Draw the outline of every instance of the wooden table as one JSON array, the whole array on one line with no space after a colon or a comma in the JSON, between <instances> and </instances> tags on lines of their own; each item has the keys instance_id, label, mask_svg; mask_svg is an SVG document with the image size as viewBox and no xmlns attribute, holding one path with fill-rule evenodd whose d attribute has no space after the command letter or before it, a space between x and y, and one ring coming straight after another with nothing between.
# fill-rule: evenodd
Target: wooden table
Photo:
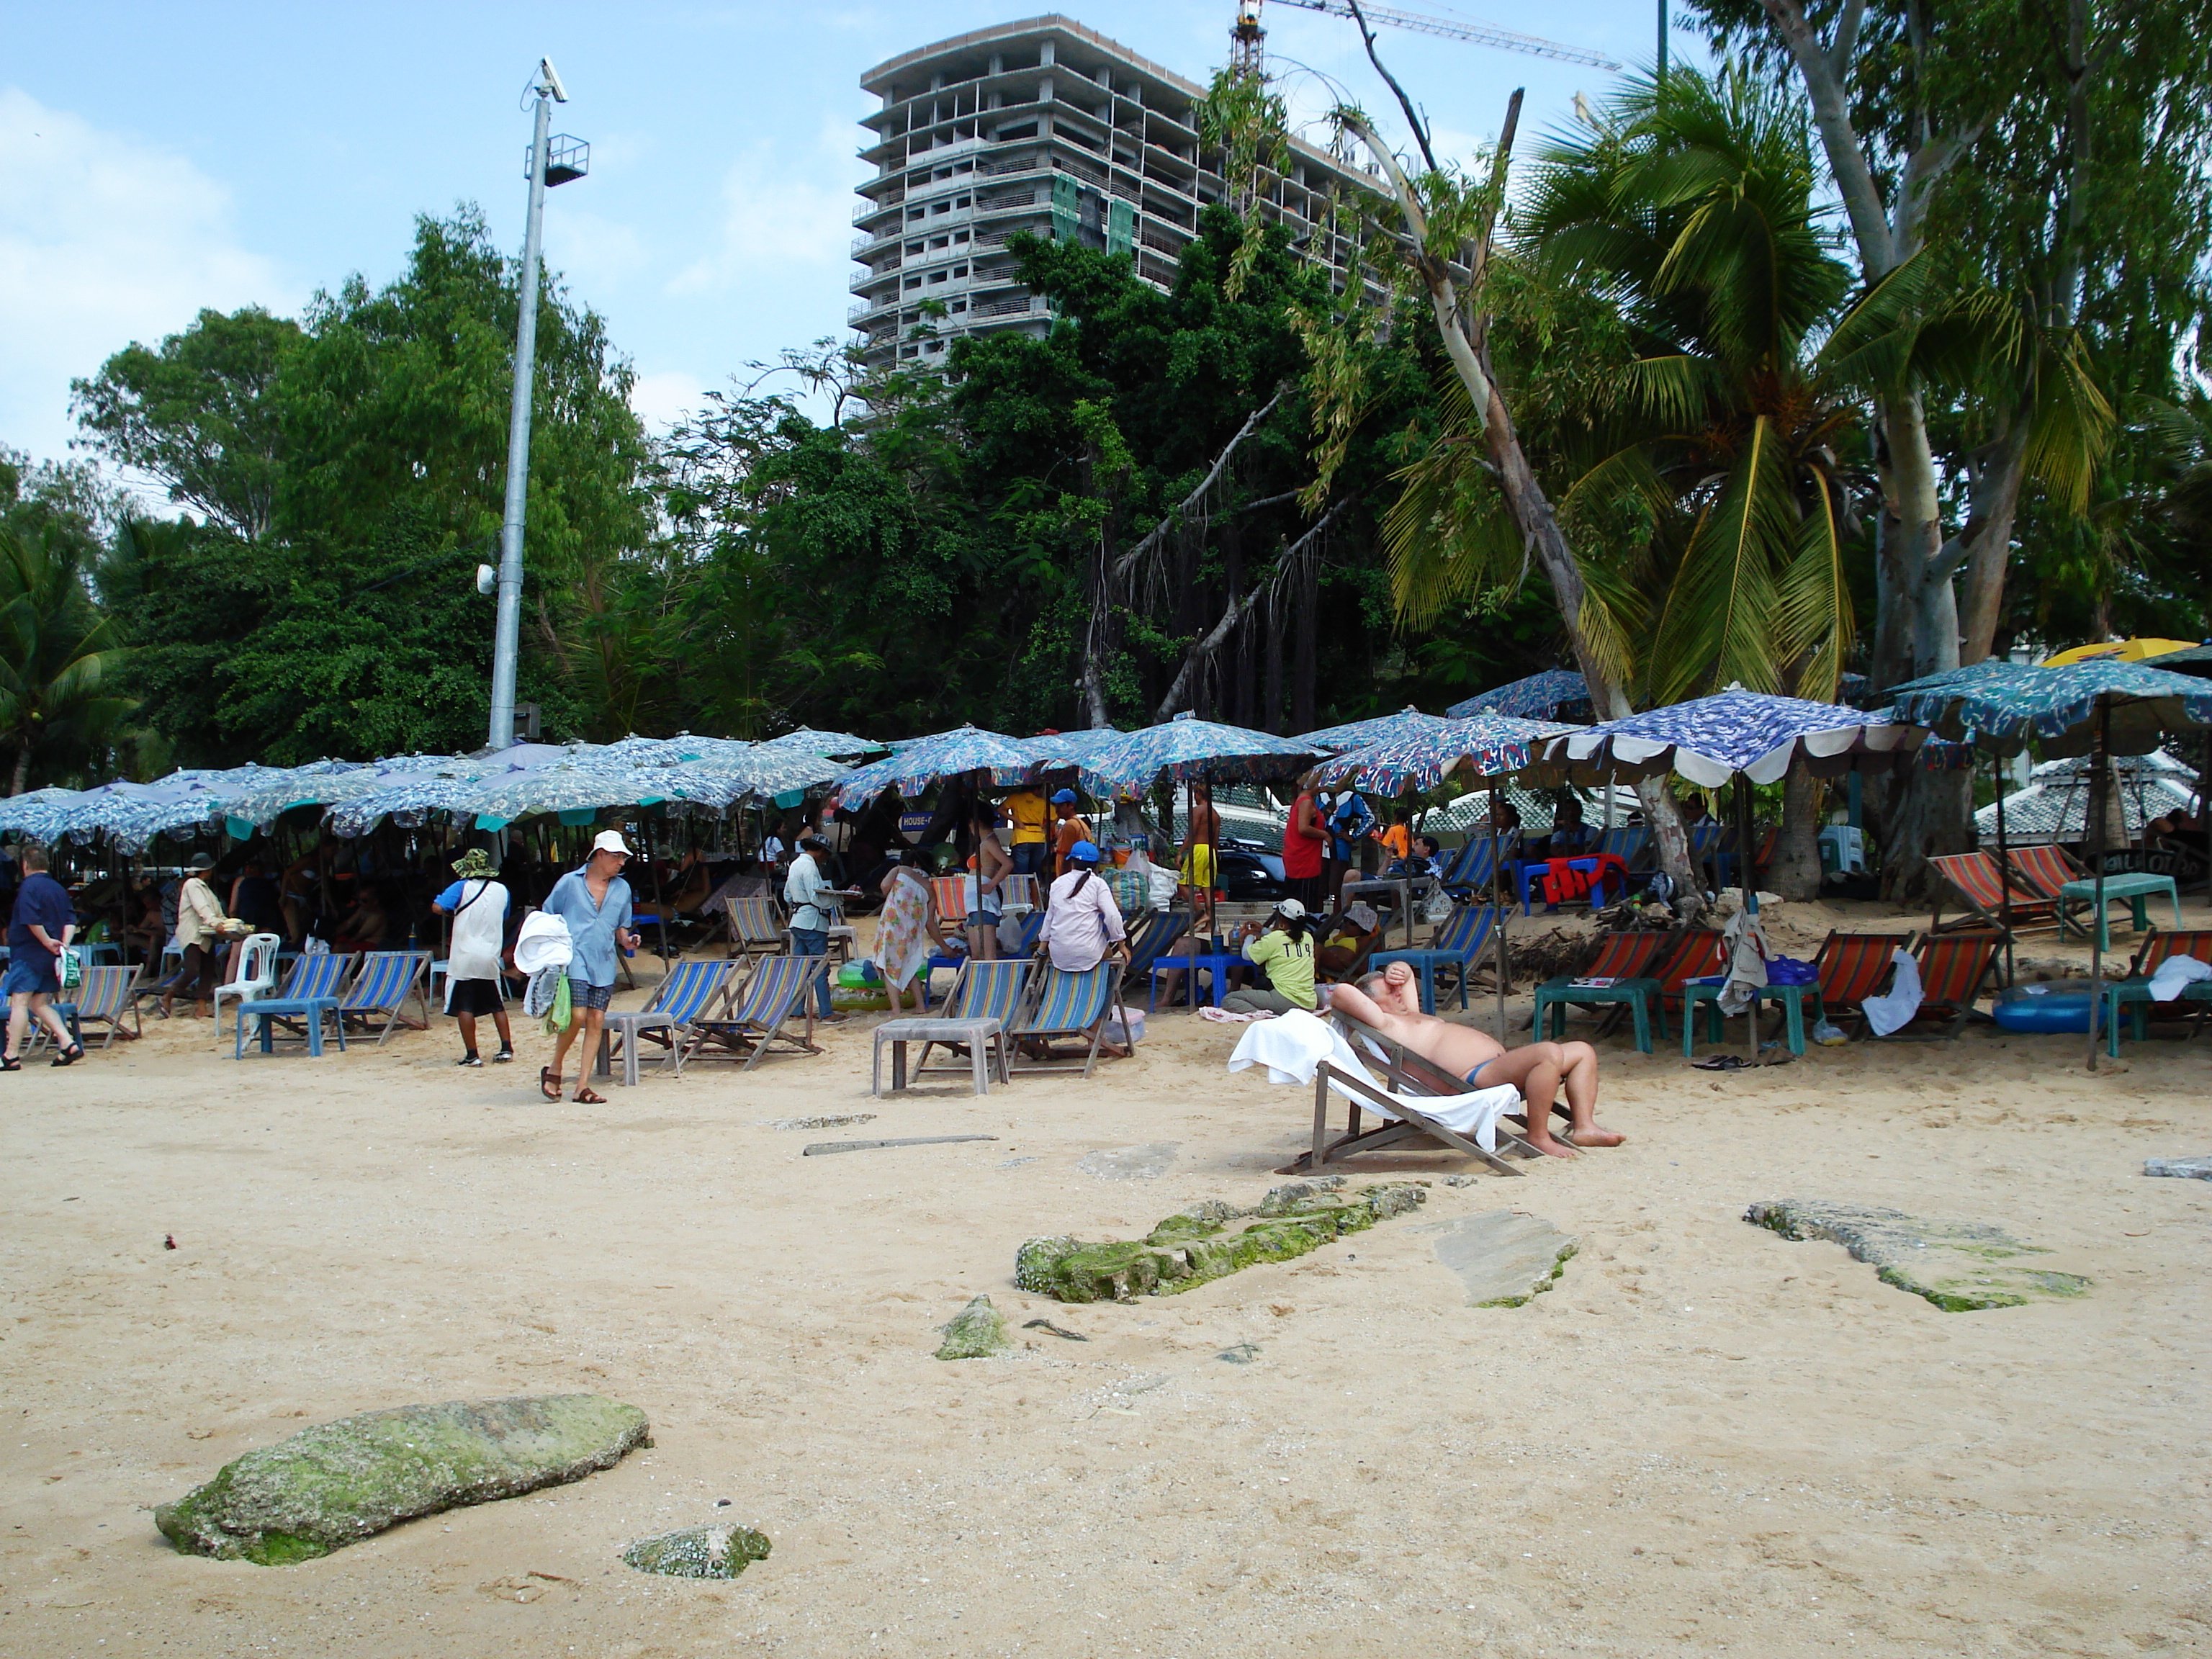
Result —
<instances>
[{"instance_id":1,"label":"wooden table","mask_svg":"<svg viewBox=\"0 0 2212 1659\"><path fill-rule=\"evenodd\" d=\"M2124 899L2130 904L2137 933L2148 932L2148 897L2160 892L2170 901L2176 928L2183 924L2176 881L2172 876L2142 875L2106 876L2102 884L2105 903ZM2062 884L2062 898L2094 904L2098 883L2092 878ZM2098 942L2100 949L2110 950L2108 912L2101 909L2097 916ZM2060 908L2063 932L2079 926L2067 916L2063 901ZM2079 929L2084 938L2087 929Z\"/></svg>"},{"instance_id":2,"label":"wooden table","mask_svg":"<svg viewBox=\"0 0 2212 1659\"><path fill-rule=\"evenodd\" d=\"M1001 1081L1011 1083L1002 1021L997 1018L907 1018L885 1021L875 1027L872 1075L872 1097L883 1096L882 1058L884 1047L891 1048L892 1092L908 1088L906 1048L908 1042L965 1044L969 1049L974 1093L988 1095L991 1073L995 1069Z\"/></svg>"}]
</instances>

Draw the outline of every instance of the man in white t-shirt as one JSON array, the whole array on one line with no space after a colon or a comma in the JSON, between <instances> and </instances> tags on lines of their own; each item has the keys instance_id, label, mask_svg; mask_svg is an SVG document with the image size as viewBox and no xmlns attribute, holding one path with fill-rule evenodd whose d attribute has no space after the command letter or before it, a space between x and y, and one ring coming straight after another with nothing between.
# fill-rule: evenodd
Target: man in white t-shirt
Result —
<instances>
[{"instance_id":1,"label":"man in white t-shirt","mask_svg":"<svg viewBox=\"0 0 2212 1659\"><path fill-rule=\"evenodd\" d=\"M445 1008L457 1020L465 1050L458 1064L472 1068L483 1065L477 1050L477 1020L479 1015L490 1014L501 1039L495 1062L509 1062L514 1059L511 1030L501 984L505 923L509 901L508 890L495 878L495 870L483 849L475 848L466 853L451 866L459 878L434 899L434 908L453 916Z\"/></svg>"}]
</instances>

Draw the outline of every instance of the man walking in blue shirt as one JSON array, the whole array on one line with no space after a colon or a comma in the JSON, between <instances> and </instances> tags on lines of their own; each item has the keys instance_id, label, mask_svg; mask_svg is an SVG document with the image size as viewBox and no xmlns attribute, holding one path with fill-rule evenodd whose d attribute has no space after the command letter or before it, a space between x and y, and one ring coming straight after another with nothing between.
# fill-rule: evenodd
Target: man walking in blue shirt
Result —
<instances>
[{"instance_id":1,"label":"man walking in blue shirt","mask_svg":"<svg viewBox=\"0 0 2212 1659\"><path fill-rule=\"evenodd\" d=\"M572 953L568 972L574 1016L568 1026L557 1036L553 1062L541 1070L541 1091L547 1100L560 1101L565 1055L580 1034L585 1038L574 1101L578 1103L605 1103L586 1081L614 990L619 965L617 950L635 950L641 936L631 930L632 892L622 872L631 854L618 831L608 830L597 835L586 865L562 877L542 907L545 913L561 917L568 928Z\"/></svg>"}]
</instances>

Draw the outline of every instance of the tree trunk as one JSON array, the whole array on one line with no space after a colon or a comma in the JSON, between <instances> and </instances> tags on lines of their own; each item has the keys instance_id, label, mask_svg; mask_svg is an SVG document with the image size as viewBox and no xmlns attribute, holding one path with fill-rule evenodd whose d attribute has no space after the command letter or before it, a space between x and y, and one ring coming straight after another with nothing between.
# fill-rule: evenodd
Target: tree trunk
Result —
<instances>
[{"instance_id":1,"label":"tree trunk","mask_svg":"<svg viewBox=\"0 0 2212 1659\"><path fill-rule=\"evenodd\" d=\"M1292 669L1291 699L1291 730L1297 733L1316 729L1316 693L1319 577L1317 567L1308 568L1300 578L1296 611L1295 659Z\"/></svg>"},{"instance_id":2,"label":"tree trunk","mask_svg":"<svg viewBox=\"0 0 2212 1659\"><path fill-rule=\"evenodd\" d=\"M1281 605L1279 601L1271 606L1264 631L1264 677L1263 691L1264 719L1259 722L1260 727L1273 735L1284 734L1284 647Z\"/></svg>"},{"instance_id":3,"label":"tree trunk","mask_svg":"<svg viewBox=\"0 0 2212 1659\"><path fill-rule=\"evenodd\" d=\"M8 794L10 798L24 793L32 753L32 744L27 737L20 742L12 772Z\"/></svg>"},{"instance_id":4,"label":"tree trunk","mask_svg":"<svg viewBox=\"0 0 2212 1659\"><path fill-rule=\"evenodd\" d=\"M1783 814L1770 880L1771 890L1785 900L1810 901L1820 896L1822 875L1818 842L1820 827L1818 814L1822 787L1801 761L1794 763L1784 780Z\"/></svg>"}]
</instances>

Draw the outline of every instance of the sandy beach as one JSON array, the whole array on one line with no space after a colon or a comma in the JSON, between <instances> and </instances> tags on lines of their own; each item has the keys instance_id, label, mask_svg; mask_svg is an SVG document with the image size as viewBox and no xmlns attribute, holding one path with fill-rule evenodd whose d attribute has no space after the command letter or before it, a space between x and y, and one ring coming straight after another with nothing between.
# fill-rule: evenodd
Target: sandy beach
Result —
<instances>
[{"instance_id":1,"label":"sandy beach","mask_svg":"<svg viewBox=\"0 0 2212 1659\"><path fill-rule=\"evenodd\" d=\"M548 1041L527 1030L517 1066L460 1071L450 1022L340 1054L231 1060L206 1023L149 1021L143 1041L0 1079L5 1322L0 1322L0 1652L22 1656L895 1655L2130 1655L2212 1650L2210 1182L2143 1177L2145 1157L2212 1152L2212 1043L2151 1040L2092 1077L2079 1040L1970 1030L1956 1043L1858 1044L1722 1077L1606 1042L1603 1115L1629 1145L1449 1187L1467 1161L1439 1154L1379 1158L1346 1173L1431 1180L1425 1207L1298 1260L1135 1304L1060 1307L1014 1289L1014 1251L1032 1235L1133 1236L1195 1200L1256 1203L1310 1131L1310 1096L1222 1067L1240 1029L1162 1013L1133 1060L971 1097L959 1078L870 1101L868 1018L825 1033L826 1054L656 1075L596 1106L543 1103L533 1082ZM281 1570L175 1555L149 1515L243 1452L334 1416L416 1401L576 1390L608 1394L649 1413L656 1445L579 1484L415 1522L321 1560ZM2081 1301L1954 1315L1883 1284L1834 1244L1790 1242L1741 1218L1748 1202L1822 1197L2007 1227L2094 1285ZM1539 1215L1581 1241L1555 1290L1517 1309L1474 1308L1434 1253L1435 1223L1499 1209ZM765 1530L775 1553L732 1583L656 1579L617 1559L635 1537L720 1518ZM936 1328L981 1293L1009 1315L1020 1346L995 1359L938 1362ZM817 1140L967 1133L995 1139L802 1158ZM1089 1153L1164 1146L1150 1178L1094 1176ZM793 1131L779 1120L873 1112L866 1126ZM1808 905L1789 925L1813 941L1832 917ZM1048 1316L1085 1343L1022 1326Z\"/></svg>"}]
</instances>

